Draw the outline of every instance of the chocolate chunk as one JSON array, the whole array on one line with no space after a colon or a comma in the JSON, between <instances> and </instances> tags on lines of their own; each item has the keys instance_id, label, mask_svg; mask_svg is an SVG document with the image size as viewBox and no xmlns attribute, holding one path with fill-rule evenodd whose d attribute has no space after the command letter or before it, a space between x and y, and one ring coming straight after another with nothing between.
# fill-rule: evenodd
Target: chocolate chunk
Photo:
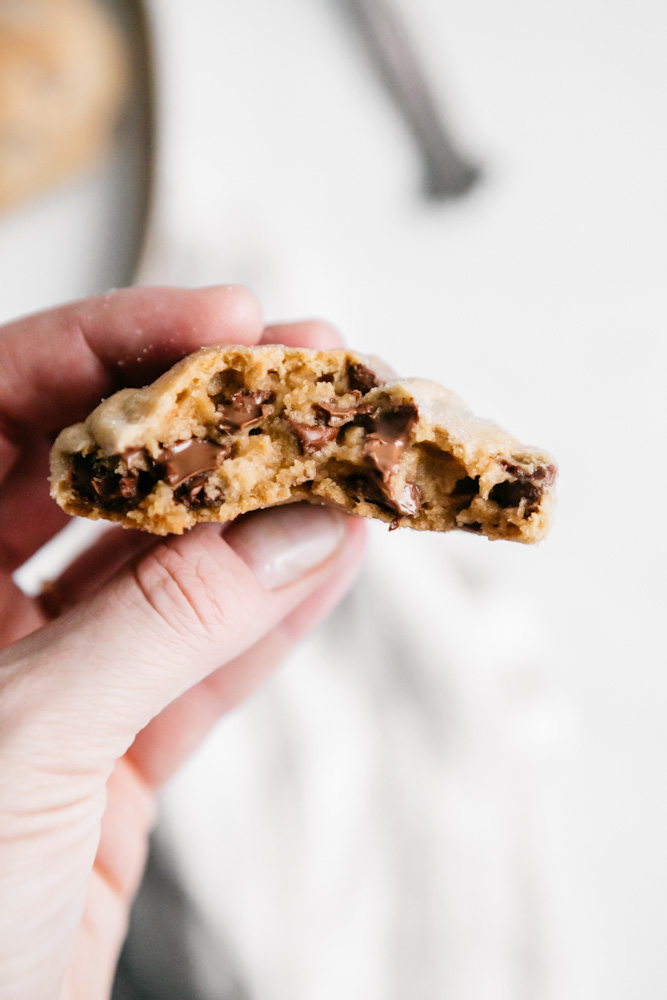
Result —
<instances>
[{"instance_id":1,"label":"chocolate chunk","mask_svg":"<svg viewBox=\"0 0 667 1000\"><path fill-rule=\"evenodd\" d=\"M372 470L365 473L356 473L347 478L347 485L351 492L356 495L358 499L373 503L382 508L403 516L411 517L416 515L421 507L422 499L421 492L416 484L410 483L406 484L399 497L394 496L388 486L384 483L380 474Z\"/></svg>"},{"instance_id":2,"label":"chocolate chunk","mask_svg":"<svg viewBox=\"0 0 667 1000\"><path fill-rule=\"evenodd\" d=\"M382 383L376 373L363 364L355 363L350 363L347 370L349 390L357 390L364 394Z\"/></svg>"},{"instance_id":3,"label":"chocolate chunk","mask_svg":"<svg viewBox=\"0 0 667 1000\"><path fill-rule=\"evenodd\" d=\"M529 479L535 482L541 483L542 487L545 489L553 485L555 481L557 473L556 467L552 464L545 466L538 466L531 474L519 465L502 460L498 463L511 475L520 480Z\"/></svg>"},{"instance_id":4,"label":"chocolate chunk","mask_svg":"<svg viewBox=\"0 0 667 1000\"><path fill-rule=\"evenodd\" d=\"M312 425L297 421L291 418L287 418L287 421L294 430L298 438L300 445L305 453L311 453L322 450L325 446L337 437L338 431L338 427L334 426L328 426L320 424Z\"/></svg>"},{"instance_id":5,"label":"chocolate chunk","mask_svg":"<svg viewBox=\"0 0 667 1000\"><path fill-rule=\"evenodd\" d=\"M350 394L354 397L352 402L347 405L340 405L337 399L313 405L318 423L312 425L297 421L290 416L286 419L295 431L304 451L308 453L321 450L327 444L335 439L340 428L361 416L368 415L374 408L369 404L358 404L361 394L357 389Z\"/></svg>"},{"instance_id":6,"label":"chocolate chunk","mask_svg":"<svg viewBox=\"0 0 667 1000\"><path fill-rule=\"evenodd\" d=\"M554 485L557 473L556 465L551 464L547 466L539 466L532 474L531 478L535 481L539 481L544 489L546 489Z\"/></svg>"},{"instance_id":7,"label":"chocolate chunk","mask_svg":"<svg viewBox=\"0 0 667 1000\"><path fill-rule=\"evenodd\" d=\"M400 458L408 445L410 434L418 419L418 409L412 404L402 404L393 409L376 415L372 421L372 429L364 446L364 458L367 464L374 466L386 482L390 475L398 469Z\"/></svg>"},{"instance_id":8,"label":"chocolate chunk","mask_svg":"<svg viewBox=\"0 0 667 1000\"><path fill-rule=\"evenodd\" d=\"M68 477L69 483L81 498L95 503L110 511L119 511L126 510L147 495L151 490L156 478L152 472L129 467L125 473L116 471L117 467L124 456L113 456L109 458L102 458L93 454L85 455L79 453L72 456ZM143 448L136 450L143 453Z\"/></svg>"},{"instance_id":9,"label":"chocolate chunk","mask_svg":"<svg viewBox=\"0 0 667 1000\"><path fill-rule=\"evenodd\" d=\"M240 390L225 399L214 397L217 411L220 415L218 424L229 433L235 433L256 425L270 413L269 403L273 400L274 395L271 391L255 390Z\"/></svg>"},{"instance_id":10,"label":"chocolate chunk","mask_svg":"<svg viewBox=\"0 0 667 1000\"><path fill-rule=\"evenodd\" d=\"M358 500L362 500L376 504L384 509L394 510L388 503L386 495L381 488L382 482L380 476L374 472L369 471L363 472L355 473L347 477L346 484L351 494Z\"/></svg>"},{"instance_id":11,"label":"chocolate chunk","mask_svg":"<svg viewBox=\"0 0 667 1000\"><path fill-rule=\"evenodd\" d=\"M346 406L339 406L337 398L326 402L315 404L314 408L319 418L323 420L328 426L335 427L340 427L347 423L351 422L360 412L369 413L371 408L367 403L360 408L355 404L362 394L357 390L351 393L354 397L354 401L350 404Z\"/></svg>"},{"instance_id":12,"label":"chocolate chunk","mask_svg":"<svg viewBox=\"0 0 667 1000\"><path fill-rule=\"evenodd\" d=\"M400 526L403 516L414 517L422 507L422 495L421 491L417 485L413 483L406 483L400 499L391 501L389 498L385 488L385 496L387 496L388 502L400 515L391 522L389 530L394 530Z\"/></svg>"},{"instance_id":13,"label":"chocolate chunk","mask_svg":"<svg viewBox=\"0 0 667 1000\"><path fill-rule=\"evenodd\" d=\"M451 495L455 497L473 497L479 494L479 477L474 478L467 476L457 480L457 481Z\"/></svg>"},{"instance_id":14,"label":"chocolate chunk","mask_svg":"<svg viewBox=\"0 0 667 1000\"><path fill-rule=\"evenodd\" d=\"M490 491L489 498L503 509L519 507L522 501L526 501L523 517L527 517L537 509L544 493L545 489L552 485L556 476L556 470L553 465L545 466L540 466L531 473L517 465L503 461L499 463L515 478L498 483Z\"/></svg>"},{"instance_id":15,"label":"chocolate chunk","mask_svg":"<svg viewBox=\"0 0 667 1000\"><path fill-rule=\"evenodd\" d=\"M393 504L398 513L404 516L412 517L416 515L421 507L422 503L422 496L421 491L417 485L413 483L406 483L404 488L400 497L389 498Z\"/></svg>"},{"instance_id":16,"label":"chocolate chunk","mask_svg":"<svg viewBox=\"0 0 667 1000\"><path fill-rule=\"evenodd\" d=\"M502 509L513 508L518 508L522 500L526 500L530 505L538 503L543 493L543 489L526 479L514 481L506 481L496 484L490 492L489 498Z\"/></svg>"},{"instance_id":17,"label":"chocolate chunk","mask_svg":"<svg viewBox=\"0 0 667 1000\"><path fill-rule=\"evenodd\" d=\"M143 461L147 468L152 467L152 459L145 448L136 447L127 449L120 456L127 466L129 470L135 468L138 463Z\"/></svg>"},{"instance_id":18,"label":"chocolate chunk","mask_svg":"<svg viewBox=\"0 0 667 1000\"><path fill-rule=\"evenodd\" d=\"M232 449L231 443L220 444L207 439L191 438L190 440L179 442L162 450L160 457L160 463L164 469L164 477L169 484L176 487L195 476L215 470L222 460L228 457Z\"/></svg>"},{"instance_id":19,"label":"chocolate chunk","mask_svg":"<svg viewBox=\"0 0 667 1000\"><path fill-rule=\"evenodd\" d=\"M213 496L207 494L205 488L209 477L203 472L187 480L174 491L174 498L188 509L214 508L220 506L224 497L221 488L217 487Z\"/></svg>"}]
</instances>

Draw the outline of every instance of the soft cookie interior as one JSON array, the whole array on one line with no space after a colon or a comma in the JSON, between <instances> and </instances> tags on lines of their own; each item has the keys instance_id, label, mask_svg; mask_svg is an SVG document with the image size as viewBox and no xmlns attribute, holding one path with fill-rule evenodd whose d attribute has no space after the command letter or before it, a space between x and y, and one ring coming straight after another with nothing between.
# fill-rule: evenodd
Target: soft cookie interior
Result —
<instances>
[{"instance_id":1,"label":"soft cookie interior","mask_svg":"<svg viewBox=\"0 0 667 1000\"><path fill-rule=\"evenodd\" d=\"M332 504L351 512L417 528L443 530L457 527L491 536L531 540L528 528L556 474L554 467L535 460L530 454L495 456L491 475L467 464L461 449L454 448L446 430L421 417L419 397L402 383L391 381L351 352L228 348L201 352L146 390L124 390L102 404L86 423L64 431L56 445L58 457L54 464L54 496L69 512L110 519L160 534L180 532L198 521L226 521L251 510L299 500Z\"/></svg>"}]
</instances>

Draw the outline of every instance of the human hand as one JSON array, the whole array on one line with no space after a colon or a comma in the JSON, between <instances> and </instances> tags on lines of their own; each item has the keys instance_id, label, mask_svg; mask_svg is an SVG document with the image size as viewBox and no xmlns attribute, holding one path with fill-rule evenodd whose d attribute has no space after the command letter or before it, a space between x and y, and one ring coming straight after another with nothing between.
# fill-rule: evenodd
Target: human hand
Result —
<instances>
[{"instance_id":1,"label":"human hand","mask_svg":"<svg viewBox=\"0 0 667 1000\"><path fill-rule=\"evenodd\" d=\"M337 345L336 333L321 323L290 324L264 331L258 304L244 288L222 287L197 291L154 289L120 291L23 319L0 330L0 641L5 648L0 652L0 1000L102 1000L109 996L131 902L143 871L156 791L196 746L218 718L245 697L296 642L328 612L351 583L361 557L363 524L328 509L300 504L252 514L229 526L199 525L184 536L159 540L112 527L58 579L53 592L67 609L53 617L42 602L29 599L14 584L10 574L69 520L49 497L46 478L49 446L58 429L83 417L104 396L124 385L144 385L184 355L204 344L277 342L314 347Z\"/></svg>"}]
</instances>

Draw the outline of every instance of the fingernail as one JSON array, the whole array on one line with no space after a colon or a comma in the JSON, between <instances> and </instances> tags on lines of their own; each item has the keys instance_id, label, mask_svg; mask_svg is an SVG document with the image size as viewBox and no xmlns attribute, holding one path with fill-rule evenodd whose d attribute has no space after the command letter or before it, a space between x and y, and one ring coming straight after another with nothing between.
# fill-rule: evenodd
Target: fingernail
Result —
<instances>
[{"instance_id":1,"label":"fingernail","mask_svg":"<svg viewBox=\"0 0 667 1000\"><path fill-rule=\"evenodd\" d=\"M334 509L305 503L298 503L250 514L230 527L225 534L225 540L253 571L262 585L269 590L277 589L295 581L322 563L340 547L346 535L344 516Z\"/></svg>"}]
</instances>

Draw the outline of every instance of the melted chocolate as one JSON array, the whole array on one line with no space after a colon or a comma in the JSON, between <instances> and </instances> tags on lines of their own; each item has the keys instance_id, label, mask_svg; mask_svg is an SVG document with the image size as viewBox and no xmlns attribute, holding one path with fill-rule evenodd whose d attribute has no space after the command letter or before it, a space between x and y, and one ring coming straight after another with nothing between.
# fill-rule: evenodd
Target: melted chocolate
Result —
<instances>
[{"instance_id":1,"label":"melted chocolate","mask_svg":"<svg viewBox=\"0 0 667 1000\"><path fill-rule=\"evenodd\" d=\"M68 481L81 498L94 503L110 511L125 511L149 494L154 484L154 473L132 468L127 461L127 472L116 472L114 466L118 465L121 455L106 459L78 453L72 456L70 468L68 472ZM143 449L136 449L137 453L143 453Z\"/></svg>"},{"instance_id":2,"label":"melted chocolate","mask_svg":"<svg viewBox=\"0 0 667 1000\"><path fill-rule=\"evenodd\" d=\"M474 478L467 476L457 480L454 488L450 494L454 497L473 497L479 494L479 477Z\"/></svg>"},{"instance_id":3,"label":"melted chocolate","mask_svg":"<svg viewBox=\"0 0 667 1000\"><path fill-rule=\"evenodd\" d=\"M291 418L286 419L295 432L302 448L305 453L311 453L322 450L325 446L337 437L338 431L338 427L334 426L328 426L321 424L311 425L297 421Z\"/></svg>"},{"instance_id":4,"label":"melted chocolate","mask_svg":"<svg viewBox=\"0 0 667 1000\"><path fill-rule=\"evenodd\" d=\"M152 465L152 459L145 448L137 447L127 449L122 453L121 457L127 466L129 471L134 468L140 460L144 462L149 469Z\"/></svg>"},{"instance_id":5,"label":"melted chocolate","mask_svg":"<svg viewBox=\"0 0 667 1000\"><path fill-rule=\"evenodd\" d=\"M205 490L209 475L232 451L232 442L221 444L205 439L192 438L164 448L160 454L158 462L154 463L146 449L140 448L127 449L123 454L106 459L78 454L73 456L68 476L71 485L81 497L111 511L126 511L135 506L150 493L159 478L164 478L174 489L175 499L190 508L218 506L222 499L222 492L218 490L218 496L208 496ZM115 469L121 461L127 466L127 472L119 472ZM141 463L148 468L137 468Z\"/></svg>"},{"instance_id":6,"label":"melted chocolate","mask_svg":"<svg viewBox=\"0 0 667 1000\"><path fill-rule=\"evenodd\" d=\"M193 477L213 471L230 453L232 448L231 443L219 444L207 439L192 438L186 441L178 442L162 451L160 457L160 463L165 471L164 477L170 485L177 487Z\"/></svg>"},{"instance_id":7,"label":"melted chocolate","mask_svg":"<svg viewBox=\"0 0 667 1000\"><path fill-rule=\"evenodd\" d=\"M377 374L365 365L358 363L350 363L347 372L349 389L358 391L362 394L366 393L371 389L379 386L381 382Z\"/></svg>"},{"instance_id":8,"label":"melted chocolate","mask_svg":"<svg viewBox=\"0 0 667 1000\"><path fill-rule=\"evenodd\" d=\"M372 421L372 430L364 447L364 460L380 473L384 482L398 469L401 456L407 447L411 432L418 419L418 413L414 404L402 404L389 411L376 415Z\"/></svg>"},{"instance_id":9,"label":"melted chocolate","mask_svg":"<svg viewBox=\"0 0 667 1000\"><path fill-rule=\"evenodd\" d=\"M208 475L204 473L193 476L174 490L174 498L188 509L212 508L220 506L224 495L218 486L213 497L207 494L205 488L208 481Z\"/></svg>"},{"instance_id":10,"label":"melted chocolate","mask_svg":"<svg viewBox=\"0 0 667 1000\"><path fill-rule=\"evenodd\" d=\"M400 516L396 518L391 522L389 530L394 530L401 526L401 519L403 516L414 517L422 507L422 495L421 491L417 485L413 483L406 483L400 499L393 501L393 506Z\"/></svg>"},{"instance_id":11,"label":"melted chocolate","mask_svg":"<svg viewBox=\"0 0 667 1000\"><path fill-rule=\"evenodd\" d=\"M356 390L350 394L354 396L354 401L350 404L346 406L340 406L335 398L327 402L315 404L314 408L318 416L330 427L340 427L350 422L361 413L368 413L370 409L368 404L358 407L357 402L361 395L360 391Z\"/></svg>"},{"instance_id":12,"label":"melted chocolate","mask_svg":"<svg viewBox=\"0 0 667 1000\"><path fill-rule=\"evenodd\" d=\"M413 483L406 483L400 497L396 497L392 498L393 505L398 513L404 516L412 517L416 515L420 509L422 504L422 496L421 491L417 485Z\"/></svg>"},{"instance_id":13,"label":"melted chocolate","mask_svg":"<svg viewBox=\"0 0 667 1000\"><path fill-rule=\"evenodd\" d=\"M539 466L531 474L518 465L504 461L500 463L515 479L511 481L507 480L496 484L489 493L489 499L496 503L501 509L518 508L523 500L527 501L523 517L527 517L537 509L546 489L554 483L556 476L556 469L553 465Z\"/></svg>"},{"instance_id":14,"label":"melted chocolate","mask_svg":"<svg viewBox=\"0 0 667 1000\"><path fill-rule=\"evenodd\" d=\"M269 391L257 390L239 390L226 399L214 398L216 409L219 414L219 426L231 434L244 430L257 424L271 412L269 404L273 399L273 393Z\"/></svg>"},{"instance_id":15,"label":"melted chocolate","mask_svg":"<svg viewBox=\"0 0 667 1000\"><path fill-rule=\"evenodd\" d=\"M373 471L358 473L348 477L347 484L351 492L356 495L358 499L373 503L385 510L404 516L412 517L416 515L421 507L422 501L421 492L416 484L407 483L398 497L393 495L389 486L384 483L380 474Z\"/></svg>"}]
</instances>

